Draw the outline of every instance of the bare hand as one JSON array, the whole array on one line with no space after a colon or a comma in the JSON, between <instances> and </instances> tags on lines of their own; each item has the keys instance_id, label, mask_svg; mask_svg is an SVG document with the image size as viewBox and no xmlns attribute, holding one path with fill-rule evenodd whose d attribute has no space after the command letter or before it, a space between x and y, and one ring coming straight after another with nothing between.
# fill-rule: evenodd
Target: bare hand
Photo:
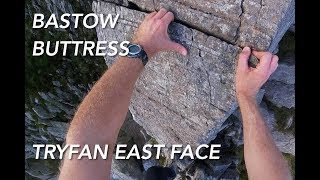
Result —
<instances>
[{"instance_id":1,"label":"bare hand","mask_svg":"<svg viewBox=\"0 0 320 180\"><path fill-rule=\"evenodd\" d=\"M240 53L237 67L236 76L236 90L238 98L240 97L238 96L244 96L252 98L256 98L256 96L262 86L276 69L278 65L278 56L273 54L269 52L262 52L252 51L253 55L257 57L260 61L256 68L253 68L248 66L248 62L251 52L250 48L249 47L245 47L241 53Z\"/></svg>"},{"instance_id":2,"label":"bare hand","mask_svg":"<svg viewBox=\"0 0 320 180\"><path fill-rule=\"evenodd\" d=\"M162 8L157 12L153 12L146 16L144 20L141 24L137 30L133 39L133 43L137 43L141 45L144 49L149 57L149 58L153 56L157 53L161 51L166 51L173 50L184 55L188 54L186 48L181 45L170 40L167 32L168 30L168 25L174 20L174 16L172 12L167 11L167 10Z\"/></svg>"}]
</instances>

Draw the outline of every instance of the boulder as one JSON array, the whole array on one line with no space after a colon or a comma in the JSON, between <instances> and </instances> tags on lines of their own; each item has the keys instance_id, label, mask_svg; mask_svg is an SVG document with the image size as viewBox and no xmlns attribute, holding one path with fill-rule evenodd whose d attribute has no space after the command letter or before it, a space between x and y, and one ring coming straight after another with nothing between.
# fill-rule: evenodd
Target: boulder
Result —
<instances>
[{"instance_id":1,"label":"boulder","mask_svg":"<svg viewBox=\"0 0 320 180\"><path fill-rule=\"evenodd\" d=\"M140 166L136 159L131 158L127 160L118 160L113 157L111 168L111 174L110 179L113 180L138 180L143 179L143 175L142 170L139 166Z\"/></svg>"},{"instance_id":2,"label":"boulder","mask_svg":"<svg viewBox=\"0 0 320 180\"><path fill-rule=\"evenodd\" d=\"M268 108L265 103L261 103L261 112L269 128L272 133L273 138L275 141L277 146L281 152L290 154L295 155L295 135L292 133L288 132L284 132L278 129L277 126L278 121L280 121L275 118L275 116L274 112L269 109ZM282 121L286 121L282 119L281 121Z\"/></svg>"},{"instance_id":3,"label":"boulder","mask_svg":"<svg viewBox=\"0 0 320 180\"><path fill-rule=\"evenodd\" d=\"M294 22L295 18L295 1L293 0L282 1L272 0L231 0L216 1L212 0L208 1L204 0L197 1L191 0L124 0L122 4L126 5L135 4L134 7L139 9L139 10L152 11L158 10L163 7L173 12L177 20L194 29L197 29L210 35L214 36L232 44L236 44L242 47L249 46L259 50L264 50L275 51L278 44L284 34ZM114 2L119 4L119 0Z\"/></svg>"},{"instance_id":4,"label":"boulder","mask_svg":"<svg viewBox=\"0 0 320 180\"><path fill-rule=\"evenodd\" d=\"M129 107L135 121L145 129L147 133L156 139L158 143L169 144L189 144L194 147L202 143L207 143L214 138L220 127L225 120L237 107L235 93L234 80L236 61L240 48L219 39L178 23L172 23L169 28L169 33L172 39L185 45L189 49L189 54L186 58L174 52L168 52L160 53L149 62L136 84L130 107ZM114 29L102 29L97 25L97 29L98 40L103 41L108 41L116 39L119 41L129 40L135 30L143 19L146 13L130 9L110 3L100 2L93 2L93 11L96 13L116 13L120 14L120 20ZM109 66L115 61L114 57L105 56L106 62Z\"/></svg>"},{"instance_id":5,"label":"boulder","mask_svg":"<svg viewBox=\"0 0 320 180\"><path fill-rule=\"evenodd\" d=\"M286 63L279 63L279 65L277 69L271 76L267 82L263 87L264 88L266 93L265 95L267 100L269 101L276 106L280 108L283 107L290 109L295 107L295 65L291 65Z\"/></svg>"}]
</instances>

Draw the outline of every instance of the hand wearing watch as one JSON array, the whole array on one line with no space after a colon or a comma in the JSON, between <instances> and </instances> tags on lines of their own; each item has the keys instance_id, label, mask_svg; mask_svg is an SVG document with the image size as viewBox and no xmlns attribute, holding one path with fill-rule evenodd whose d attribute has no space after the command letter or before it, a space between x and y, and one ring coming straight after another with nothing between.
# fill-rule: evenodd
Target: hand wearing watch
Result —
<instances>
[{"instance_id":1,"label":"hand wearing watch","mask_svg":"<svg viewBox=\"0 0 320 180\"><path fill-rule=\"evenodd\" d=\"M131 44L131 43L127 46L129 50L129 51L127 55L127 57L132 58L137 58L141 60L144 66L146 65L148 61L148 57L142 46L138 44Z\"/></svg>"}]
</instances>

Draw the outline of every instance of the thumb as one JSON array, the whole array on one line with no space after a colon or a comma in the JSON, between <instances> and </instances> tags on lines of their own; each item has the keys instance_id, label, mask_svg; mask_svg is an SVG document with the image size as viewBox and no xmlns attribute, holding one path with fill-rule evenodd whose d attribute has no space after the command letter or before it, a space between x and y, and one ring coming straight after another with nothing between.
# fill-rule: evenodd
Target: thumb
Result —
<instances>
[{"instance_id":1,"label":"thumb","mask_svg":"<svg viewBox=\"0 0 320 180\"><path fill-rule=\"evenodd\" d=\"M238 69L239 68L243 70L250 68L248 66L248 61L251 53L251 49L249 47L245 47L239 55L238 65Z\"/></svg>"},{"instance_id":2,"label":"thumb","mask_svg":"<svg viewBox=\"0 0 320 180\"><path fill-rule=\"evenodd\" d=\"M168 50L172 50L177 52L185 56L187 55L187 49L185 47L178 43L172 42L174 41L169 41L167 47Z\"/></svg>"}]
</instances>

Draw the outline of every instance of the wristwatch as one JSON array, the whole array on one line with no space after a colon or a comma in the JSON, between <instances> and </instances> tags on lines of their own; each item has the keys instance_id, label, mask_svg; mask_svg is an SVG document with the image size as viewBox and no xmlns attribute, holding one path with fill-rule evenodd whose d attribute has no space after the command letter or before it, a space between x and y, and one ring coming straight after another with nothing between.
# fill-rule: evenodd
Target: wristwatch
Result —
<instances>
[{"instance_id":1,"label":"wristwatch","mask_svg":"<svg viewBox=\"0 0 320 180\"><path fill-rule=\"evenodd\" d=\"M127 46L129 50L129 51L127 55L127 57L133 58L137 58L141 60L144 66L146 65L148 61L148 57L142 46L138 44L131 44L131 43Z\"/></svg>"}]
</instances>

